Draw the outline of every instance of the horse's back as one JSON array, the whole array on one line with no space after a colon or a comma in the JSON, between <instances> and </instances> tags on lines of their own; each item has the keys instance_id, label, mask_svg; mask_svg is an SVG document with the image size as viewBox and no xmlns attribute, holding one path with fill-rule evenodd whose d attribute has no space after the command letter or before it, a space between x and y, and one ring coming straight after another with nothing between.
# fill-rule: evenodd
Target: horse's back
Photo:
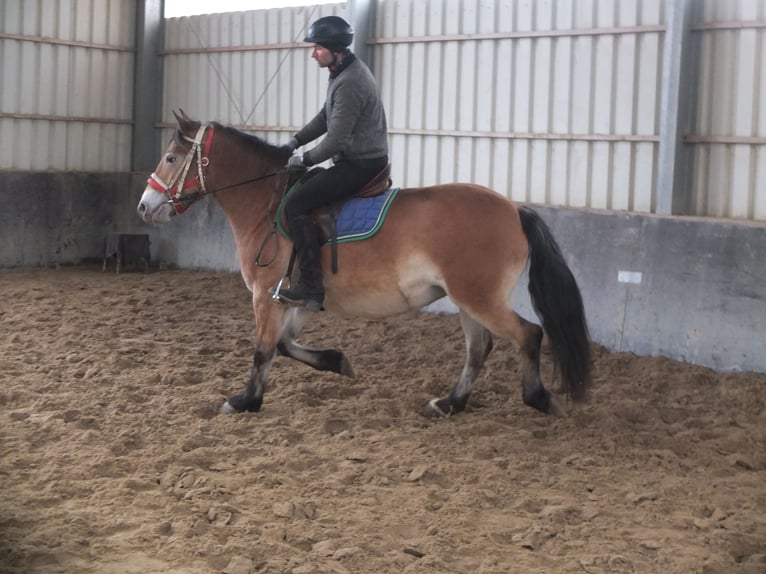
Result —
<instances>
[{"instance_id":1,"label":"horse's back","mask_svg":"<svg viewBox=\"0 0 766 574\"><path fill-rule=\"evenodd\" d=\"M466 201L492 202L496 206L502 204L515 209L513 203L501 194L485 186L469 183L449 183L423 187L402 188L399 193L405 196L438 203L460 204Z\"/></svg>"},{"instance_id":2,"label":"horse's back","mask_svg":"<svg viewBox=\"0 0 766 574\"><path fill-rule=\"evenodd\" d=\"M448 248L451 257L470 251L470 256L475 256L477 251L487 252L488 256L515 253L525 258L527 253L527 243L521 226L517 206L504 196L486 187L474 184L445 184L427 187L402 189L389 214L392 229L385 230L390 241L398 241L395 236L411 237L418 243Z\"/></svg>"}]
</instances>

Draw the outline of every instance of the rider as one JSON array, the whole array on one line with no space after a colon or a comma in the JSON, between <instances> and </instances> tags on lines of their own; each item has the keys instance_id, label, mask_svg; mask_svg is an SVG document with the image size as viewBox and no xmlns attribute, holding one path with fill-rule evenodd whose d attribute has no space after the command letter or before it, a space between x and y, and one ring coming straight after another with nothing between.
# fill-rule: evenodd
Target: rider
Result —
<instances>
[{"instance_id":1,"label":"rider","mask_svg":"<svg viewBox=\"0 0 766 574\"><path fill-rule=\"evenodd\" d=\"M285 213L300 264L300 277L298 285L279 291L282 302L304 306L312 310L320 310L324 297L324 288L320 263L320 251L317 232L310 216L313 210L349 197L374 178L388 165L388 146L386 117L374 77L367 66L349 50L353 37L353 29L345 20L337 16L327 16L319 19L311 25L304 40L313 44L312 56L321 68L328 68L330 74L326 100L318 114L294 135L287 147L292 151L326 134L318 145L302 154L294 155L288 160L288 168L293 174L332 158L333 165L309 179L291 194L285 205Z\"/></svg>"}]
</instances>

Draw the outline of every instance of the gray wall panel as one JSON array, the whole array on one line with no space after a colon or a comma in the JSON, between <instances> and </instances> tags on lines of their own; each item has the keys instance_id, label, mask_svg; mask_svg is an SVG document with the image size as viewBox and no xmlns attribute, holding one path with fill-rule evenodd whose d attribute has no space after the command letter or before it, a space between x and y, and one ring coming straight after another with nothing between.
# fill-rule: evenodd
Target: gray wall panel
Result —
<instances>
[{"instance_id":1,"label":"gray wall panel","mask_svg":"<svg viewBox=\"0 0 766 574\"><path fill-rule=\"evenodd\" d=\"M2 97L0 101L0 169L42 171L66 170L101 172L129 171L131 151L132 93L135 22L135 0L81 0L77 1L5 0L0 4L0 56L2 60Z\"/></svg>"}]
</instances>

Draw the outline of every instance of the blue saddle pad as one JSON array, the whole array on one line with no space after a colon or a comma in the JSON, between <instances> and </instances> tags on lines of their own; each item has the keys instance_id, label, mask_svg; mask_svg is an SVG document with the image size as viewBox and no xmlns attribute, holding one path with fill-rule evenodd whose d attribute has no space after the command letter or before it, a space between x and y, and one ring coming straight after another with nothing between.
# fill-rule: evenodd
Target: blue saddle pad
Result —
<instances>
[{"instance_id":1,"label":"blue saddle pad","mask_svg":"<svg viewBox=\"0 0 766 574\"><path fill-rule=\"evenodd\" d=\"M339 212L337 220L337 234L339 243L360 240L368 238L375 234L381 227L391 204L398 193L399 188L390 188L382 194L368 198L353 198L344 203Z\"/></svg>"},{"instance_id":2,"label":"blue saddle pad","mask_svg":"<svg viewBox=\"0 0 766 574\"><path fill-rule=\"evenodd\" d=\"M337 242L340 243L363 240L373 236L379 231L388 213L389 209L401 188L390 188L381 194L373 197L357 198L352 198L343 203L340 208L335 207L319 208L325 217L315 220L320 229L320 233L323 243L329 243L331 232L327 215L332 210L337 210L336 225ZM276 224L280 233L289 239L291 239L284 220L284 205L293 188L283 198L278 209Z\"/></svg>"}]
</instances>

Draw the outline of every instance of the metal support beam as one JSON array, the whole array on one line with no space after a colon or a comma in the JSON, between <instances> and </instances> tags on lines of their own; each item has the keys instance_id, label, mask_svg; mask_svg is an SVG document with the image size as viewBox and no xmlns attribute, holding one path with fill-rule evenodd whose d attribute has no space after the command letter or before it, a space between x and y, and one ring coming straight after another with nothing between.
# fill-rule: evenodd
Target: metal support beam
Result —
<instances>
[{"instance_id":1,"label":"metal support beam","mask_svg":"<svg viewBox=\"0 0 766 574\"><path fill-rule=\"evenodd\" d=\"M663 49L659 128L660 138L658 154L656 213L661 215L686 214L690 212L691 204L689 175L691 171L691 151L684 145L683 136L690 131L693 118L688 114L697 107L690 105L691 98L697 92L691 88L697 72L690 44L691 3L695 0L666 0L666 19L667 23Z\"/></svg>"},{"instance_id":2,"label":"metal support beam","mask_svg":"<svg viewBox=\"0 0 766 574\"><path fill-rule=\"evenodd\" d=\"M355 34L353 50L356 55L367 64L371 71L375 73L373 57L374 53L374 47L368 44L369 39L375 37L375 31L377 0L348 0L347 6L349 22L355 30Z\"/></svg>"},{"instance_id":3,"label":"metal support beam","mask_svg":"<svg viewBox=\"0 0 766 574\"><path fill-rule=\"evenodd\" d=\"M163 97L163 79L161 51L164 43L164 0L139 0L136 4L136 47L134 85L133 89L134 109L134 123L132 143L132 157L131 166L134 172L151 172L156 166L160 152L160 133L155 124L161 120L161 109Z\"/></svg>"}]
</instances>

